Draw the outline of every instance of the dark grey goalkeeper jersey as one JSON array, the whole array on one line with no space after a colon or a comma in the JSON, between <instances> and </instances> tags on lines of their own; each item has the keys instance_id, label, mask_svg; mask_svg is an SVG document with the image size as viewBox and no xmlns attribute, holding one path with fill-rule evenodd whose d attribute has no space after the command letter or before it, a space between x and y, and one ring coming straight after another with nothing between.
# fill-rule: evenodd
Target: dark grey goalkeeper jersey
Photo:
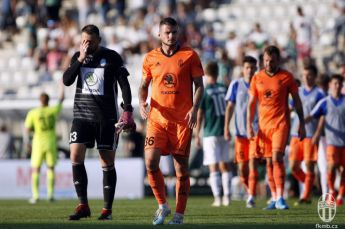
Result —
<instances>
[{"instance_id":1,"label":"dark grey goalkeeper jersey","mask_svg":"<svg viewBox=\"0 0 345 229\"><path fill-rule=\"evenodd\" d=\"M77 83L74 101L74 107L73 111L74 115L74 119L80 119L94 121L105 120L117 120L118 118L117 91L118 93L117 82L119 77L123 76L127 77L129 74L123 63L121 56L115 51L102 47L93 54L88 56L82 64L77 59L81 53L76 52L72 58L71 64L64 74L64 82L67 87L73 83L77 77Z\"/></svg>"}]
</instances>

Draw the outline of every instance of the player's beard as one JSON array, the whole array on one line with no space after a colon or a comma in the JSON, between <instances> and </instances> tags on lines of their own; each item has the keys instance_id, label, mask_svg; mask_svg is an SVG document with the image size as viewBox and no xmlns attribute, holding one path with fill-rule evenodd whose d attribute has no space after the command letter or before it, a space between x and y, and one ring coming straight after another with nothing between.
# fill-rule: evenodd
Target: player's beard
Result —
<instances>
[{"instance_id":1,"label":"player's beard","mask_svg":"<svg viewBox=\"0 0 345 229\"><path fill-rule=\"evenodd\" d=\"M162 42L164 45L170 47L168 48L172 48L176 47L177 43L177 40L173 40L175 41L172 41L168 43L169 42L163 42L162 40Z\"/></svg>"}]
</instances>

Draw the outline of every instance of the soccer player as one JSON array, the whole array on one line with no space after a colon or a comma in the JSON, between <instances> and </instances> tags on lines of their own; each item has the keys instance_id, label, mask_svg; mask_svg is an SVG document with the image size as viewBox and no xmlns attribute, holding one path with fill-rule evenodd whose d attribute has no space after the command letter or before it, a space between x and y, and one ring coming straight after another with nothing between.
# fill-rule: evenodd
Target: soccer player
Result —
<instances>
[{"instance_id":1,"label":"soccer player","mask_svg":"<svg viewBox=\"0 0 345 229\"><path fill-rule=\"evenodd\" d=\"M29 151L31 151L31 181L32 197L28 202L35 205L39 199L39 183L40 169L44 160L47 167L47 197L50 202L54 201L54 189L55 177L54 170L57 160L57 142L55 128L58 116L62 108L62 104L64 99L64 92L63 85L61 85L61 92L60 92L58 104L54 106L49 106L49 97L47 93L42 93L39 98L40 100L41 106L30 110L27 115L25 121L24 144ZM29 139L30 132L33 132L32 144L30 144Z\"/></svg>"},{"instance_id":2,"label":"soccer player","mask_svg":"<svg viewBox=\"0 0 345 229\"><path fill-rule=\"evenodd\" d=\"M239 174L241 181L245 187L248 194L248 198L246 204L247 209L255 207L255 203L254 199L256 194L256 186L258 178L258 173L257 168L258 160L261 156L257 152L255 139L247 139L247 122L246 115L247 117L248 94L249 87L251 80L257 69L257 60L253 57L249 56L245 56L243 60L242 69L242 78L232 81L229 87L225 98L227 102L225 117L224 136L226 140L230 141L231 137L229 129L229 124L234 112L235 112L235 126L236 130L235 135L236 135L235 142L235 162L238 164ZM257 114L254 123L254 127L255 133L257 133L258 125Z\"/></svg>"},{"instance_id":3,"label":"soccer player","mask_svg":"<svg viewBox=\"0 0 345 229\"><path fill-rule=\"evenodd\" d=\"M161 47L150 51L145 57L143 65L143 76L139 92L139 99L140 113L143 119L148 119L147 124L147 131L145 143L145 161L149 182L159 206L154 218L153 223L155 225L163 224L165 219L171 212L166 197L164 179L159 167L159 163L161 155L172 154L176 173L176 212L169 224L182 224L183 220L190 188L190 184L188 170L188 163L192 134L192 130L196 125L197 114L204 90L202 78L204 72L199 58L196 52L188 47L181 47L178 41L179 27L174 18L165 18L160 22L159 29L159 37L161 41ZM147 110L148 87L152 81L150 111ZM194 100L193 99L193 83L195 87Z\"/></svg>"},{"instance_id":4,"label":"soccer player","mask_svg":"<svg viewBox=\"0 0 345 229\"><path fill-rule=\"evenodd\" d=\"M341 75L336 74L331 76L329 87L329 95L320 101L318 103L311 112L309 117L306 117L306 122L310 121L314 118L319 118L319 125L324 126L327 146L328 182L329 191L336 199L336 204L339 206L344 204L343 198L345 193L345 96L341 94L343 79ZM336 197L336 191L334 186L336 171L337 168L341 173L341 178L339 191Z\"/></svg>"},{"instance_id":5,"label":"soccer player","mask_svg":"<svg viewBox=\"0 0 345 229\"><path fill-rule=\"evenodd\" d=\"M250 140L254 136L254 132L252 124L254 119L256 104L258 102L259 127L257 139L259 149L266 159L266 168L268 181L272 196L272 200L266 208L266 210L277 209L289 209L283 197L285 177L285 167L283 163L285 148L287 143L290 124L289 116L288 99L289 94L291 94L300 123L298 131L300 140L304 140L305 132L303 110L300 98L298 94L298 87L291 73L279 67L280 59L280 52L278 48L274 46L268 46L264 51L263 62L264 60L264 69L257 73L253 78L250 85L247 118L247 136Z\"/></svg>"},{"instance_id":6,"label":"soccer player","mask_svg":"<svg viewBox=\"0 0 345 229\"><path fill-rule=\"evenodd\" d=\"M117 90L117 83L121 86L123 102L122 106L124 110L119 120L119 124L123 125L121 128L128 130L135 128L135 124L133 120L132 113L133 109L131 105L132 96L129 83L127 78L129 74L123 63L122 59L118 53L104 47L100 46L101 38L99 34L99 29L94 25L86 25L82 30L80 48L72 57L70 66L64 73L63 78L64 84L69 87L76 79L77 81L74 103L74 117L70 133L70 146L73 180L79 200L79 205L75 208L75 213L69 216L69 220L78 220L85 217L90 217L90 209L88 204L87 189L88 180L84 162L87 148L93 148L96 140L103 172L103 186L104 206L98 220L110 220L112 217L112 206L114 198L117 177L114 165L115 155L118 139L118 132L114 125L118 122Z\"/></svg>"},{"instance_id":7,"label":"soccer player","mask_svg":"<svg viewBox=\"0 0 345 229\"><path fill-rule=\"evenodd\" d=\"M294 205L310 203L309 199L315 176L314 168L318 157L318 149L317 145L319 140L320 133L322 130L321 125L318 129L318 123L316 119L310 122L305 125L306 131L306 138L301 141L299 140L298 133L299 119L295 116L292 122L290 146L289 163L293 176L300 182L304 183L304 191L299 200ZM316 86L317 69L315 65L308 65L303 68L302 76L303 86L299 88L299 95L303 103L303 112L305 117L309 116L313 107L325 96L321 89ZM306 175L301 168L301 162L304 161L306 166Z\"/></svg>"},{"instance_id":8,"label":"soccer player","mask_svg":"<svg viewBox=\"0 0 345 229\"><path fill-rule=\"evenodd\" d=\"M210 174L210 184L214 199L212 206L218 207L222 205L227 206L230 204L231 179L229 149L229 142L224 139L224 130L225 100L224 100L227 88L224 84L217 83L218 73L218 66L217 62L209 62L205 68L205 74L207 77L207 84L198 113L195 139L197 147L201 147L200 136L200 131L203 125L203 145L204 155L203 164L208 166ZM221 198L221 187L223 187L223 198Z\"/></svg>"}]
</instances>

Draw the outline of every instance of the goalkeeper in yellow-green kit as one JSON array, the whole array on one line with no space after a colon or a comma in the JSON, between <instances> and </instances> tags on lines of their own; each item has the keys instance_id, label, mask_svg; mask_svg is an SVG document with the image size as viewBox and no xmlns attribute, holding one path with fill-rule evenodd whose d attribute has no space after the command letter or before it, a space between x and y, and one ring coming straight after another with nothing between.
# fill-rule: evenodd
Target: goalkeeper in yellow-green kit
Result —
<instances>
[{"instance_id":1,"label":"goalkeeper in yellow-green kit","mask_svg":"<svg viewBox=\"0 0 345 229\"><path fill-rule=\"evenodd\" d=\"M54 201L54 170L57 160L57 140L55 130L57 119L59 114L62 109L62 103L64 99L64 88L61 82L61 89L58 104L54 106L49 106L49 95L43 92L39 97L41 105L40 107L30 110L27 115L25 121L24 143L31 154L31 168L32 172L31 177L32 197L28 202L33 204L37 203L39 199L39 177L41 165L45 161L47 169L47 195L48 201ZM32 142L29 141L31 131L33 134Z\"/></svg>"}]
</instances>

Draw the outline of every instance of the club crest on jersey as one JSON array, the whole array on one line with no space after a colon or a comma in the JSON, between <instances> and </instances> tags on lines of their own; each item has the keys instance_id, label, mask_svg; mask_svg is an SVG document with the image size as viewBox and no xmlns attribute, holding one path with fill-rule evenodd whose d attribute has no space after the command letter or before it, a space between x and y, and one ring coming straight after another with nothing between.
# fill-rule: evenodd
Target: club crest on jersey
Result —
<instances>
[{"instance_id":1,"label":"club crest on jersey","mask_svg":"<svg viewBox=\"0 0 345 229\"><path fill-rule=\"evenodd\" d=\"M165 75L164 78L164 85L169 88L175 87L176 83L176 80L174 75L170 73L169 73Z\"/></svg>"},{"instance_id":2,"label":"club crest on jersey","mask_svg":"<svg viewBox=\"0 0 345 229\"><path fill-rule=\"evenodd\" d=\"M88 74L87 72L85 76L85 80L87 84L87 85L92 86L96 85L98 81L98 79L97 75L93 72L88 72Z\"/></svg>"},{"instance_id":3,"label":"club crest on jersey","mask_svg":"<svg viewBox=\"0 0 345 229\"><path fill-rule=\"evenodd\" d=\"M106 63L106 59L102 58L100 61L100 66L104 67L105 66L107 62Z\"/></svg>"}]
</instances>

